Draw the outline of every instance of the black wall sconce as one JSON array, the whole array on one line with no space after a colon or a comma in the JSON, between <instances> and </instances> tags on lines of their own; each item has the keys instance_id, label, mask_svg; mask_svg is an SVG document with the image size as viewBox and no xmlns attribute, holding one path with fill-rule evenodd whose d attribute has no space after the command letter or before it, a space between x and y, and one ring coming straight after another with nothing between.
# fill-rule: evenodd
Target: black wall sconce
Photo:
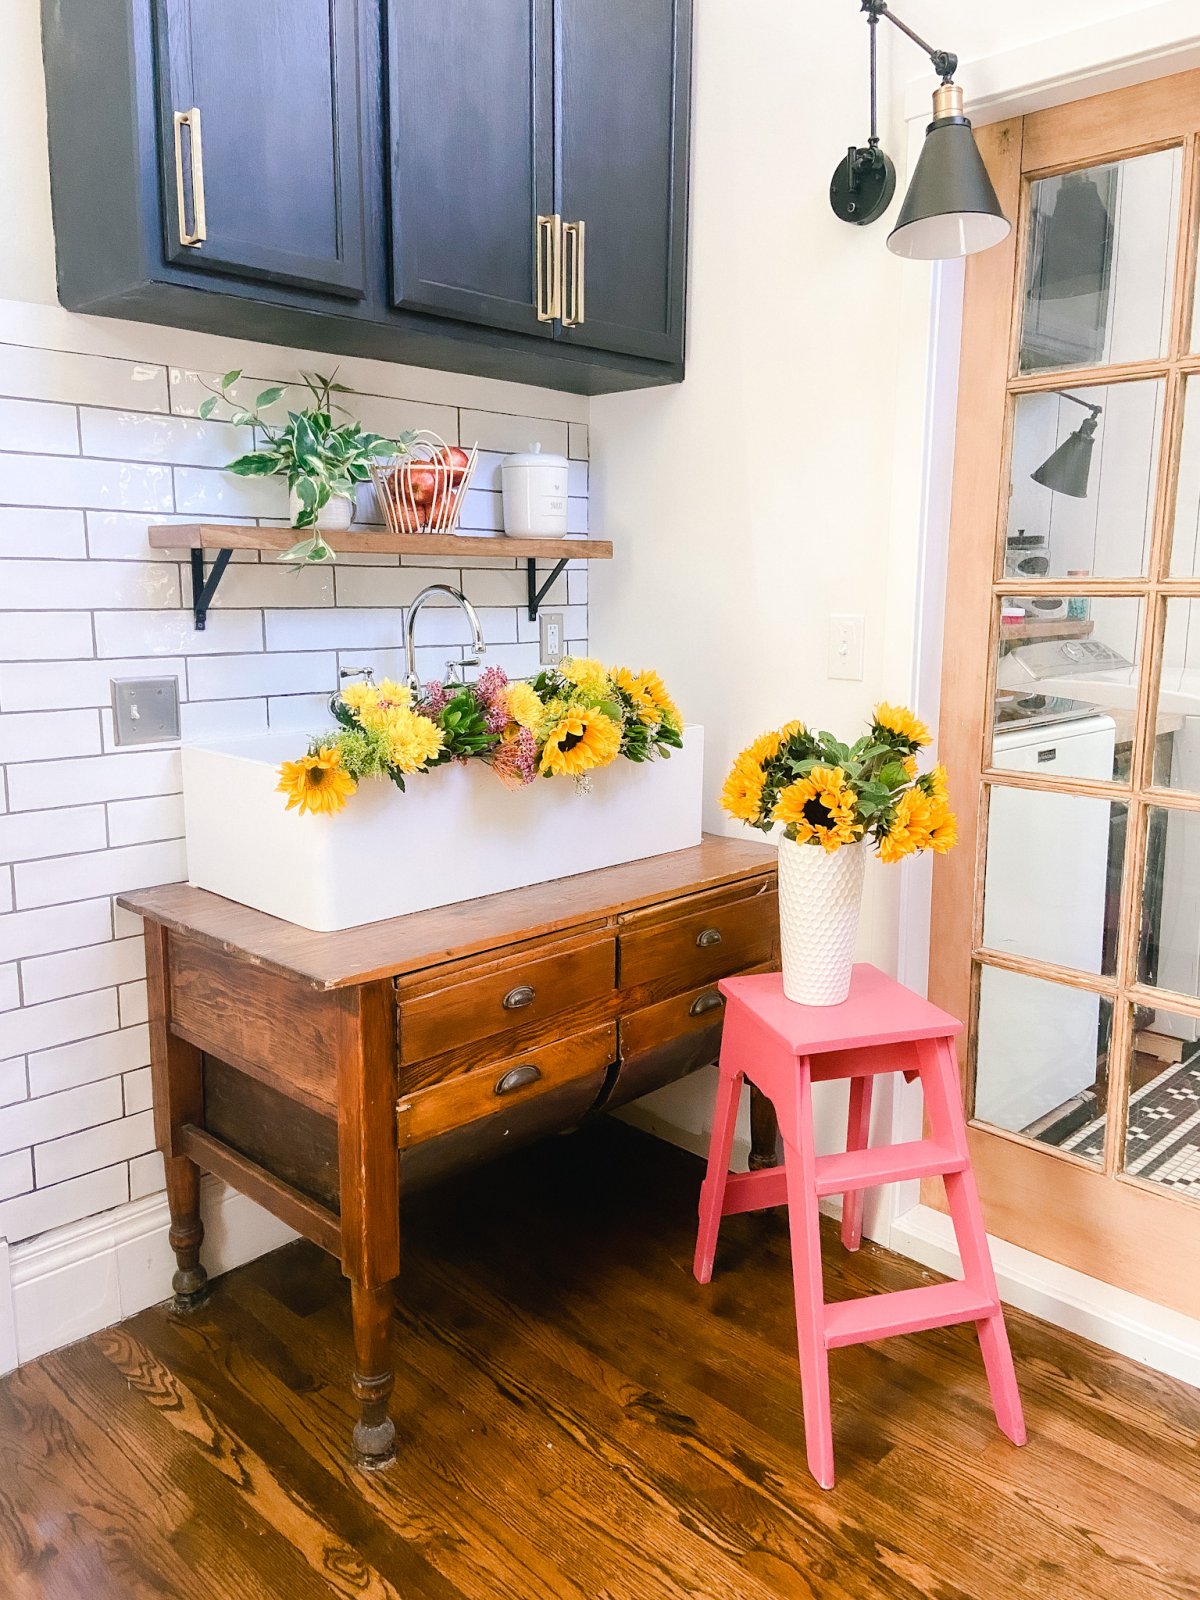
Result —
<instances>
[{"instance_id":1,"label":"black wall sconce","mask_svg":"<svg viewBox=\"0 0 1200 1600\"><path fill-rule=\"evenodd\" d=\"M1087 498L1095 438L1102 407L1090 403L1067 391L1055 391L1063 399L1067 399L1091 413L1080 425L1031 475L1032 480L1056 493L1079 499Z\"/></svg>"},{"instance_id":2,"label":"black wall sconce","mask_svg":"<svg viewBox=\"0 0 1200 1600\"><path fill-rule=\"evenodd\" d=\"M963 90L952 81L959 63L955 54L933 48L891 12L885 0L860 0L869 25L871 126L867 146L851 149L835 171L830 188L831 207L841 220L860 226L876 221L888 208L896 190L896 167L880 146L877 123L877 31L880 18L886 18L927 54L942 81L933 96L933 118L896 224L887 241L890 251L906 258L930 260L959 258L999 244L1011 232L977 147L969 120L965 117Z\"/></svg>"}]
</instances>

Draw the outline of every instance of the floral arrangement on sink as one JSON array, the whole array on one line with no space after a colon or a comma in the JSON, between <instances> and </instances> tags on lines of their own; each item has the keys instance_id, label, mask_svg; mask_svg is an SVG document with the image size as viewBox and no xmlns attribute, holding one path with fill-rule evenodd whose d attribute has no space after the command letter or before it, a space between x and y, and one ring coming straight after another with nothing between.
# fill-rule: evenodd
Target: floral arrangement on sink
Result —
<instances>
[{"instance_id":1,"label":"floral arrangement on sink","mask_svg":"<svg viewBox=\"0 0 1200 1600\"><path fill-rule=\"evenodd\" d=\"M403 791L407 778L455 761L482 760L508 788L520 789L540 777L570 776L585 787L590 773L623 758L641 763L682 747L682 717L656 672L605 667L594 658L569 658L533 678L510 680L500 668L487 668L474 683L427 684L415 689L391 680L350 684L331 700L338 730L313 737L303 757L280 765L278 789L300 813L334 814L341 811L362 780L385 777Z\"/></svg>"},{"instance_id":2,"label":"floral arrangement on sink","mask_svg":"<svg viewBox=\"0 0 1200 1600\"><path fill-rule=\"evenodd\" d=\"M946 769L939 764L921 775L917 755L932 741L928 728L908 708L882 703L875 706L869 730L851 746L796 721L759 737L736 757L720 797L727 814L766 833L780 827L779 897L784 991L788 998L807 1004L838 1004L848 994L863 882L864 844L872 842L882 862L894 863L926 850L943 855L955 846L958 826L949 802Z\"/></svg>"}]
</instances>

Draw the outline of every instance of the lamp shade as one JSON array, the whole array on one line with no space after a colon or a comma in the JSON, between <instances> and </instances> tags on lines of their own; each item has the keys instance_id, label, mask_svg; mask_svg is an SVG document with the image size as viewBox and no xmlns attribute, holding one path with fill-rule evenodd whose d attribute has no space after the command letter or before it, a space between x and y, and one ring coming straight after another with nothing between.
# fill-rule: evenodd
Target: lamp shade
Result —
<instances>
[{"instance_id":1,"label":"lamp shade","mask_svg":"<svg viewBox=\"0 0 1200 1600\"><path fill-rule=\"evenodd\" d=\"M1082 499L1087 497L1097 422L1096 416L1084 420L1079 429L1068 437L1031 475L1033 480L1054 492L1073 498Z\"/></svg>"},{"instance_id":2,"label":"lamp shade","mask_svg":"<svg viewBox=\"0 0 1200 1600\"><path fill-rule=\"evenodd\" d=\"M943 85L934 97L935 118L929 129L896 225L887 242L892 253L911 259L933 260L959 258L998 245L1011 231L975 142L970 122L961 112L962 94L956 85Z\"/></svg>"}]
</instances>

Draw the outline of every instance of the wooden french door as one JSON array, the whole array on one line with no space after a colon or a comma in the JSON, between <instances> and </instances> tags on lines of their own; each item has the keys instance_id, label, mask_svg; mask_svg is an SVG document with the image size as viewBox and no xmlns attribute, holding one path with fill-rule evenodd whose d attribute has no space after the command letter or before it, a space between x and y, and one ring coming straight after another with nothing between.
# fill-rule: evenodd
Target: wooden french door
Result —
<instances>
[{"instance_id":1,"label":"wooden french door","mask_svg":"<svg viewBox=\"0 0 1200 1600\"><path fill-rule=\"evenodd\" d=\"M1200 73L1188 73L980 129L980 145L1006 212L1018 222L1008 243L971 259L967 271L939 745L960 811L961 846L935 873L931 995L969 1023L964 1063L972 1152L992 1233L1193 1316L1200 1316L1200 315L1196 315Z\"/></svg>"}]
</instances>

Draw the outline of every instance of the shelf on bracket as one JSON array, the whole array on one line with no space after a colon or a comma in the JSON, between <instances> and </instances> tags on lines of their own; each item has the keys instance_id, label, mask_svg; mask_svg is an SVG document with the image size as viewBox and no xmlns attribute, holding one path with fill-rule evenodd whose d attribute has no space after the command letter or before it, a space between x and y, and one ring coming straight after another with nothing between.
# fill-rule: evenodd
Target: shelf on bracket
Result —
<instances>
[{"instance_id":1,"label":"shelf on bracket","mask_svg":"<svg viewBox=\"0 0 1200 1600\"><path fill-rule=\"evenodd\" d=\"M191 570L192 602L196 631L203 631L206 627L207 611L232 555L232 548L223 548L219 550L211 568L206 577L204 565L204 550L193 546L191 550Z\"/></svg>"},{"instance_id":2,"label":"shelf on bracket","mask_svg":"<svg viewBox=\"0 0 1200 1600\"><path fill-rule=\"evenodd\" d=\"M559 559L552 568L549 575L539 589L537 582L537 564L535 557L528 557L527 562L528 604L529 621L537 621L540 606L556 580L566 567L568 558L564 557Z\"/></svg>"}]
</instances>

